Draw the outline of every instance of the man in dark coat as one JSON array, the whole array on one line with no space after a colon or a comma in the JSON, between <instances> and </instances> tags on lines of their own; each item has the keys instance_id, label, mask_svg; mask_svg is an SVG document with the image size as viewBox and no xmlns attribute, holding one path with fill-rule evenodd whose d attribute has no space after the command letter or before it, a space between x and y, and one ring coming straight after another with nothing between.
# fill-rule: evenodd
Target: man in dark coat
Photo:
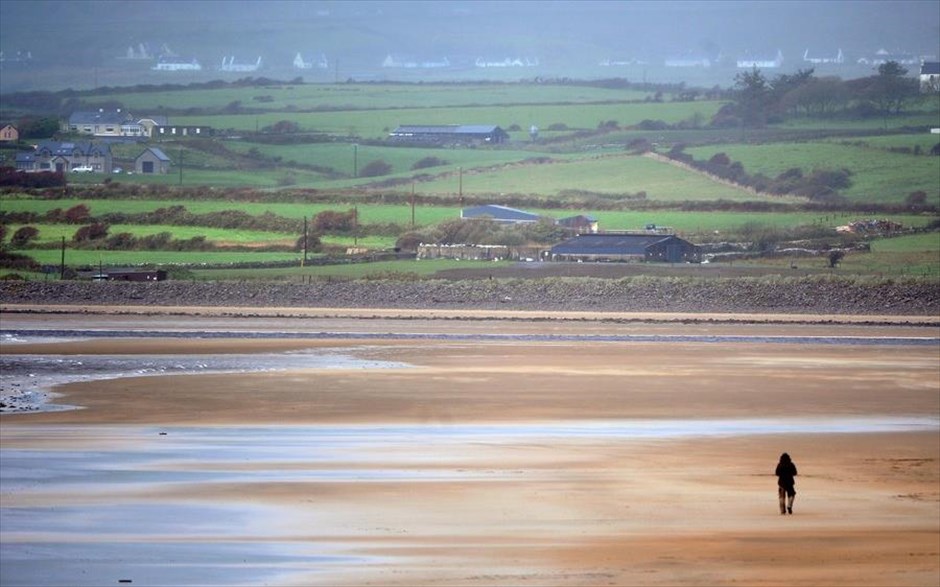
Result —
<instances>
[{"instance_id":1,"label":"man in dark coat","mask_svg":"<svg viewBox=\"0 0 940 587\"><path fill-rule=\"evenodd\" d=\"M792 507L796 493L794 488L797 471L796 467L787 453L783 453L777 465L775 473L778 478L778 495L780 511L781 514L792 514Z\"/></svg>"}]
</instances>

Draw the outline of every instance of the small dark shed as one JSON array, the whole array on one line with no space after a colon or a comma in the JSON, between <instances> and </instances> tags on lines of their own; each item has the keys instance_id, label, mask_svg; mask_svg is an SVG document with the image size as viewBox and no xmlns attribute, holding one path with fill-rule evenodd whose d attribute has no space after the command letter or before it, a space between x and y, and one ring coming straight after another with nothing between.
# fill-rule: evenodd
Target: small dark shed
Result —
<instances>
[{"instance_id":1,"label":"small dark shed","mask_svg":"<svg viewBox=\"0 0 940 587\"><path fill-rule=\"evenodd\" d=\"M598 234L581 234L551 248L551 259L558 261L634 261L659 262L698 262L700 258L698 247L674 235L632 233L602 233Z\"/></svg>"}]
</instances>

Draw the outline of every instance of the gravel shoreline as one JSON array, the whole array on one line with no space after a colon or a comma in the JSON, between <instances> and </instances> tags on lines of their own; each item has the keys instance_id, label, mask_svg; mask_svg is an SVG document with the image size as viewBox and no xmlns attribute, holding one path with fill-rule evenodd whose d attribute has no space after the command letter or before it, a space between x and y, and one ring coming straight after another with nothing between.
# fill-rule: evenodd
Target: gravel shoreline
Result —
<instances>
[{"instance_id":1,"label":"gravel shoreline","mask_svg":"<svg viewBox=\"0 0 940 587\"><path fill-rule=\"evenodd\" d=\"M203 306L361 308L460 310L531 310L554 311L730 313L873 314L940 316L940 288L936 283L883 281L866 283L851 279L714 279L704 280L642 277L618 279L566 278L545 279L377 281L317 281L309 283L230 282L196 282L170 281L146 283L58 281L0 282L0 304L60 304L116 306Z\"/></svg>"}]
</instances>

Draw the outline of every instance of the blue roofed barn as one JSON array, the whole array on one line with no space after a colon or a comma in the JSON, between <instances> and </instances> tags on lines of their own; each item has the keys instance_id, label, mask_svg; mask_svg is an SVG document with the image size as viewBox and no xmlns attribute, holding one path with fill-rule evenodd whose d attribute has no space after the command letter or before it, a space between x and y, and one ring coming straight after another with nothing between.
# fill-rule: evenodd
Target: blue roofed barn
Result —
<instances>
[{"instance_id":1,"label":"blue roofed barn","mask_svg":"<svg viewBox=\"0 0 940 587\"><path fill-rule=\"evenodd\" d=\"M542 217L532 213L504 206L490 204L468 208L461 209L461 219L466 219L487 218L500 223L509 224L532 223L538 222Z\"/></svg>"}]
</instances>

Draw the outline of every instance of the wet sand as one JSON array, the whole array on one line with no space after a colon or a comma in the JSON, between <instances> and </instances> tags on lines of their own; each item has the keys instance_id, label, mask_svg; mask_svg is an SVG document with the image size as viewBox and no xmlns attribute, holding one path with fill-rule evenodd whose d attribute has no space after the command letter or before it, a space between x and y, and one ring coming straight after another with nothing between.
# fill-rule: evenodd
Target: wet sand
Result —
<instances>
[{"instance_id":1,"label":"wet sand","mask_svg":"<svg viewBox=\"0 0 940 587\"><path fill-rule=\"evenodd\" d=\"M232 338L100 338L36 344L3 344L2 354L66 356L257 355L292 352L335 354L408 368L297 368L264 372L179 374L78 382L57 389L61 401L84 409L0 416L2 475L0 583L7 585L177 584L392 585L936 585L940 574L940 346L876 343L885 337L938 338L936 327L886 325L728 324L496 321L404 322L331 317L247 322L218 316L161 322L165 317L107 316L115 328L237 330ZM356 332L571 332L586 328L595 333L632 333L873 337L868 345L761 342L678 342L356 339ZM793 516L778 515L773 467L780 452L789 451L800 469ZM349 338L247 340L243 333L262 329L349 332ZM54 317L4 314L3 329L62 326Z\"/></svg>"}]
</instances>

